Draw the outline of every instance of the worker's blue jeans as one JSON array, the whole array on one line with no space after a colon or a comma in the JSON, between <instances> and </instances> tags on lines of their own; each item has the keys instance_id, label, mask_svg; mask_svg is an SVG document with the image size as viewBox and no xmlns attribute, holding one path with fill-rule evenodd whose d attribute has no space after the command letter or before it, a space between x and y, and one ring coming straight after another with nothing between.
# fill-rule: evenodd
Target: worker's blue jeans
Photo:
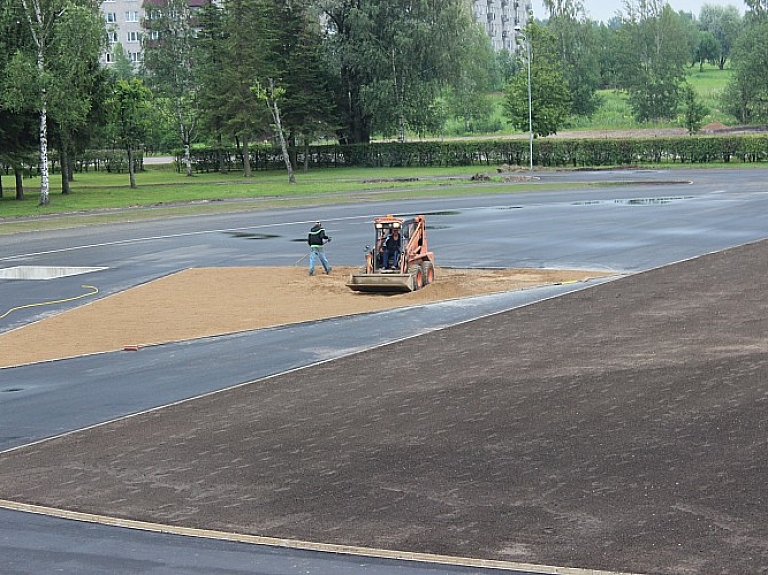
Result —
<instances>
[{"instance_id":1,"label":"worker's blue jeans","mask_svg":"<svg viewBox=\"0 0 768 575\"><path fill-rule=\"evenodd\" d=\"M323 246L312 246L311 249L309 259L309 274L312 275L313 274L317 259L319 258L322 265L327 275L329 272L330 274L331 268L325 255Z\"/></svg>"},{"instance_id":2,"label":"worker's blue jeans","mask_svg":"<svg viewBox=\"0 0 768 575\"><path fill-rule=\"evenodd\" d=\"M382 260L382 269L385 269L390 266L390 258L392 261L392 267L395 268L397 267L400 255L400 251L396 249L391 252L385 249L383 253Z\"/></svg>"}]
</instances>

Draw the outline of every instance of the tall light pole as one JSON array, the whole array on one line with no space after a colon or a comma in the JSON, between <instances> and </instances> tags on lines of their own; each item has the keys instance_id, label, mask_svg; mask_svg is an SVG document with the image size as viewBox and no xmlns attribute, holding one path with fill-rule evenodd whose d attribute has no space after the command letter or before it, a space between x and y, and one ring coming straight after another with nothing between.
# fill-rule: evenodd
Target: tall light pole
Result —
<instances>
[{"instance_id":1,"label":"tall light pole","mask_svg":"<svg viewBox=\"0 0 768 575\"><path fill-rule=\"evenodd\" d=\"M516 35L522 38L525 45L526 53L527 75L528 116L529 124L529 170L533 171L533 141L534 137L532 125L532 86L531 73L532 61L531 44L530 40L520 27L516 25L515 29Z\"/></svg>"},{"instance_id":2,"label":"tall light pole","mask_svg":"<svg viewBox=\"0 0 768 575\"><path fill-rule=\"evenodd\" d=\"M526 36L527 60L528 65L527 76L528 106L529 132L529 170L533 171L533 138L534 138L532 126L532 93L531 70L532 65L531 52L531 45L530 41Z\"/></svg>"}]
</instances>

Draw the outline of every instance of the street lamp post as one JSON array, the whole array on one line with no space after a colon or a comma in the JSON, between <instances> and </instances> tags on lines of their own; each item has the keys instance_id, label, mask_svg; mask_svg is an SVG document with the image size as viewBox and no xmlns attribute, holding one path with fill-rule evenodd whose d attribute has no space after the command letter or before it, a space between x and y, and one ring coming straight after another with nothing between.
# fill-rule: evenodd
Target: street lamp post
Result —
<instances>
[{"instance_id":1,"label":"street lamp post","mask_svg":"<svg viewBox=\"0 0 768 575\"><path fill-rule=\"evenodd\" d=\"M528 108L529 130L529 170L533 171L533 141L532 116L532 94L531 71L532 64L531 55L531 45L529 40L526 36L527 62L528 66L527 75Z\"/></svg>"},{"instance_id":2,"label":"street lamp post","mask_svg":"<svg viewBox=\"0 0 768 575\"><path fill-rule=\"evenodd\" d=\"M533 171L533 141L534 137L532 125L532 82L531 78L532 58L532 53L530 40L525 33L523 33L520 27L516 25L515 30L517 36L521 37L525 45L526 53L527 75L528 116L529 132L529 170Z\"/></svg>"}]
</instances>

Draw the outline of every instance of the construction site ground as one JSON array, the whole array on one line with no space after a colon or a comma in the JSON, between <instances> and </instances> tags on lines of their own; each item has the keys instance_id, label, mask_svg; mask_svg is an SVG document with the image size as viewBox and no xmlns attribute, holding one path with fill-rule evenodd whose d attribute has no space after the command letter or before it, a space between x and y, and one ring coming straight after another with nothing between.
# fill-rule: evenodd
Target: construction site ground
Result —
<instances>
[{"instance_id":1,"label":"construction site ground","mask_svg":"<svg viewBox=\"0 0 768 575\"><path fill-rule=\"evenodd\" d=\"M337 267L327 276L321 267L309 278L306 267L236 267L188 269L89 303L0 335L0 348L9 351L0 355L0 368L48 360L121 350L127 346L139 347L348 315L416 305L449 299L558 283L575 282L606 275L606 273L580 270L514 269L437 269L437 282L425 289L411 293L371 294L355 293L345 286L351 274L359 272L355 267Z\"/></svg>"},{"instance_id":2,"label":"construction site ground","mask_svg":"<svg viewBox=\"0 0 768 575\"><path fill-rule=\"evenodd\" d=\"M129 519L309 541L549 565L656 574L755 574L768 572L768 418L768 384L766 276L768 272L768 243L759 242L612 281L553 299L125 419L0 455L0 498Z\"/></svg>"}]
</instances>

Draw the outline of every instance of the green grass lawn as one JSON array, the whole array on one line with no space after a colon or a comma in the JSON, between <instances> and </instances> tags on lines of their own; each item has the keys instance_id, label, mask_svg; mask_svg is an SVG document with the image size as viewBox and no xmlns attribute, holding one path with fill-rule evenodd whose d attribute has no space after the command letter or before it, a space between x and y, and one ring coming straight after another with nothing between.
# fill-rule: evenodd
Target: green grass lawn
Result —
<instances>
[{"instance_id":1,"label":"green grass lawn","mask_svg":"<svg viewBox=\"0 0 768 575\"><path fill-rule=\"evenodd\" d=\"M592 130L627 130L649 128L678 128L683 126L675 121L656 123L639 123L634 119L628 103L626 93L613 90L602 90L598 92L603 104L591 118L576 117L571 119L571 126L559 132L565 133L569 130L587 131ZM701 72L698 66L688 69L687 80L696 91L701 101L710 111L704 120L704 125L716 120L727 125L736 125L736 119L722 111L721 97L734 72L728 68L720 71L716 66L705 65ZM494 109L492 113L492 120L488 123L504 126L496 135L521 134L511 128L503 114L503 94L494 94L492 98Z\"/></svg>"},{"instance_id":2,"label":"green grass lawn","mask_svg":"<svg viewBox=\"0 0 768 575\"><path fill-rule=\"evenodd\" d=\"M477 167L372 169L368 168L340 168L318 169L296 175L297 184L289 184L285 171L256 171L251 178L245 178L238 171L227 174L211 173L187 177L166 166L151 166L136 175L138 187L131 190L127 173L88 172L76 174L69 195L61 195L60 174L51 175L50 205L39 206L40 178L25 178L24 201L15 200L14 177L3 176L4 196L0 201L0 234L40 228L41 218L23 219L32 216L70 215L74 217L62 218L56 226L82 225L85 220L96 223L134 219L276 207L422 197L428 195L453 195L475 193L495 193L524 185L506 183L495 188L469 181L469 177L482 169ZM490 173L499 184L502 178ZM164 210L137 209L159 207ZM127 215L125 209L132 209Z\"/></svg>"}]
</instances>

